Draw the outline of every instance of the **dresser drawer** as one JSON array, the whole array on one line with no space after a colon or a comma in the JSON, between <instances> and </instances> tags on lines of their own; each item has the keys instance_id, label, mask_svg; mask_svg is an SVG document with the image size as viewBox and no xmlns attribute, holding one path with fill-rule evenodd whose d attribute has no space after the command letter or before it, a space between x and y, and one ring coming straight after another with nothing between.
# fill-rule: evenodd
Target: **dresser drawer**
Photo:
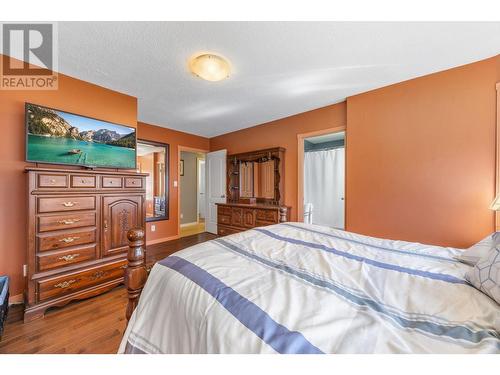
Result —
<instances>
[{"instance_id":1,"label":"dresser drawer","mask_svg":"<svg viewBox=\"0 0 500 375\"><path fill-rule=\"evenodd\" d=\"M122 178L120 177L102 177L102 187L105 188L122 188Z\"/></svg>"},{"instance_id":2,"label":"dresser drawer","mask_svg":"<svg viewBox=\"0 0 500 375\"><path fill-rule=\"evenodd\" d=\"M72 188L95 188L96 186L96 177L94 176L71 175L70 179Z\"/></svg>"},{"instance_id":3,"label":"dresser drawer","mask_svg":"<svg viewBox=\"0 0 500 375\"><path fill-rule=\"evenodd\" d=\"M142 178L138 178L129 177L125 178L125 188L142 188Z\"/></svg>"},{"instance_id":4,"label":"dresser drawer","mask_svg":"<svg viewBox=\"0 0 500 375\"><path fill-rule=\"evenodd\" d=\"M66 175L54 174L38 174L38 187L42 188L53 187L65 188L68 187L68 176Z\"/></svg>"},{"instance_id":5,"label":"dresser drawer","mask_svg":"<svg viewBox=\"0 0 500 375\"><path fill-rule=\"evenodd\" d=\"M238 233L241 231L239 230L219 225L218 224L218 229L217 234L220 236L224 236L232 234Z\"/></svg>"},{"instance_id":6,"label":"dresser drawer","mask_svg":"<svg viewBox=\"0 0 500 375\"><path fill-rule=\"evenodd\" d=\"M257 210L257 214L256 216L257 220L267 221L270 222L274 223L278 223L278 212L279 211L275 210L259 209L261 210Z\"/></svg>"},{"instance_id":7,"label":"dresser drawer","mask_svg":"<svg viewBox=\"0 0 500 375\"><path fill-rule=\"evenodd\" d=\"M43 251L54 250L67 247L72 246L91 243L96 242L96 228L89 228L91 229L78 230L66 231L55 233L43 233L37 235L38 241L38 251Z\"/></svg>"},{"instance_id":8,"label":"dresser drawer","mask_svg":"<svg viewBox=\"0 0 500 375\"><path fill-rule=\"evenodd\" d=\"M85 213L68 213L59 215L45 216L37 216L38 226L38 232L42 232L65 229L78 228L76 227L95 226L96 224L96 212L89 212Z\"/></svg>"},{"instance_id":9,"label":"dresser drawer","mask_svg":"<svg viewBox=\"0 0 500 375\"><path fill-rule=\"evenodd\" d=\"M96 259L96 245L94 244L65 250L40 253L37 254L37 270L40 272L63 267L74 264Z\"/></svg>"},{"instance_id":10,"label":"dresser drawer","mask_svg":"<svg viewBox=\"0 0 500 375\"><path fill-rule=\"evenodd\" d=\"M79 272L75 272L61 276L44 279L36 281L38 293L38 300L43 301L61 296L80 290L107 282L122 278L124 274L124 268L126 267L127 261L122 259L121 261L115 262L88 270Z\"/></svg>"},{"instance_id":11,"label":"dresser drawer","mask_svg":"<svg viewBox=\"0 0 500 375\"><path fill-rule=\"evenodd\" d=\"M218 204L218 214L220 215L224 215L231 216L231 207L223 206L219 206Z\"/></svg>"},{"instance_id":12,"label":"dresser drawer","mask_svg":"<svg viewBox=\"0 0 500 375\"><path fill-rule=\"evenodd\" d=\"M225 224L229 225L231 222L231 217L229 216L222 215L218 215L218 223Z\"/></svg>"},{"instance_id":13,"label":"dresser drawer","mask_svg":"<svg viewBox=\"0 0 500 375\"><path fill-rule=\"evenodd\" d=\"M84 196L80 197L54 197L56 198L49 197L38 197L38 213L54 212L63 211L86 210L95 209L96 205L96 200L94 196Z\"/></svg>"}]
</instances>

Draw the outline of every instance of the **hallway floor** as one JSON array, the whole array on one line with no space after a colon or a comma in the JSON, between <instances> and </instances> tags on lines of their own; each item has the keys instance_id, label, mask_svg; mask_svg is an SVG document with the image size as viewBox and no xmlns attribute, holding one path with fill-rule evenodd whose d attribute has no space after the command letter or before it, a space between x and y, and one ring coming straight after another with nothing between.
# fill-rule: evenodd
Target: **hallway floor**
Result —
<instances>
[{"instance_id":1,"label":"hallway floor","mask_svg":"<svg viewBox=\"0 0 500 375\"><path fill-rule=\"evenodd\" d=\"M195 223L184 226L181 226L180 231L180 237L184 237L193 235L205 232L205 220L202 218L200 218L198 223Z\"/></svg>"}]
</instances>

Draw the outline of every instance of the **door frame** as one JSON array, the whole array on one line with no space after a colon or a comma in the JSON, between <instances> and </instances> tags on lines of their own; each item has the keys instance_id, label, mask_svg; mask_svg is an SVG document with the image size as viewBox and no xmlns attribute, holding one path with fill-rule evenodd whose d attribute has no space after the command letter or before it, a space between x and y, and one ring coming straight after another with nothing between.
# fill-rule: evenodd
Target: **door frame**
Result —
<instances>
[{"instance_id":1,"label":"door frame","mask_svg":"<svg viewBox=\"0 0 500 375\"><path fill-rule=\"evenodd\" d=\"M297 190L297 222L304 222L304 147L304 140L311 137L341 132L345 132L345 149L347 150L347 132L345 124L340 126L304 133L297 134L298 145L297 154L297 179L298 183ZM345 177L344 190L344 230L346 226L346 216L347 188L346 190L347 180ZM347 171L347 157L346 160L345 174Z\"/></svg>"},{"instance_id":2,"label":"door frame","mask_svg":"<svg viewBox=\"0 0 500 375\"><path fill-rule=\"evenodd\" d=\"M496 140L495 144L496 156L495 181L495 197L500 194L500 82L497 82L495 86L496 88ZM495 211L494 213L495 229L496 231L500 231L500 211Z\"/></svg>"},{"instance_id":3,"label":"door frame","mask_svg":"<svg viewBox=\"0 0 500 375\"><path fill-rule=\"evenodd\" d=\"M200 206L199 202L200 198L200 193L199 188L201 175L200 172L200 167L202 163L205 164L207 159L203 159L199 157L197 157L196 168L197 166L197 223L201 222L200 221L200 214L199 216ZM205 179L205 191L206 189L206 173L204 177Z\"/></svg>"},{"instance_id":4,"label":"door frame","mask_svg":"<svg viewBox=\"0 0 500 375\"><path fill-rule=\"evenodd\" d=\"M208 150L195 148L187 146L178 145L177 150L177 166L176 170L177 188L177 237L180 237L181 229L180 231L181 225L181 221L180 217L181 211L181 187L180 172L180 168L181 152L203 153L206 154L211 151Z\"/></svg>"}]
</instances>

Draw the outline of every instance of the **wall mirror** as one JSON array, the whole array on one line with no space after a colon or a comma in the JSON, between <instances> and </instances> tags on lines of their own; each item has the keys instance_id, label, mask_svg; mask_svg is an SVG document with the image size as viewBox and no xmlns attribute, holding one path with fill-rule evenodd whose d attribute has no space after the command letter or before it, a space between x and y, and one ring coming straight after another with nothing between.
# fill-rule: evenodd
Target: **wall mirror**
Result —
<instances>
[{"instance_id":1,"label":"wall mirror","mask_svg":"<svg viewBox=\"0 0 500 375\"><path fill-rule=\"evenodd\" d=\"M152 221L165 220L169 218L169 208L168 204L169 198L168 182L169 174L169 145L167 144L143 140L138 140L137 145L137 166L138 172L150 174L146 178L146 221Z\"/></svg>"}]
</instances>

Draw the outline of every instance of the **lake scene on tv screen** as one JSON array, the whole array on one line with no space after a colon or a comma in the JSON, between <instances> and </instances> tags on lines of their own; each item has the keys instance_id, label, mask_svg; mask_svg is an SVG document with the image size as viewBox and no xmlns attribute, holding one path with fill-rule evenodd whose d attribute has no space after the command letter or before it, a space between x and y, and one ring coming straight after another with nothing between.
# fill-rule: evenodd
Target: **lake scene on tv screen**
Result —
<instances>
[{"instance_id":1,"label":"lake scene on tv screen","mask_svg":"<svg viewBox=\"0 0 500 375\"><path fill-rule=\"evenodd\" d=\"M136 140L135 129L65 112L31 104L27 104L26 116L28 132L27 145L27 161L70 164L86 166L135 169L136 148Z\"/></svg>"}]
</instances>

